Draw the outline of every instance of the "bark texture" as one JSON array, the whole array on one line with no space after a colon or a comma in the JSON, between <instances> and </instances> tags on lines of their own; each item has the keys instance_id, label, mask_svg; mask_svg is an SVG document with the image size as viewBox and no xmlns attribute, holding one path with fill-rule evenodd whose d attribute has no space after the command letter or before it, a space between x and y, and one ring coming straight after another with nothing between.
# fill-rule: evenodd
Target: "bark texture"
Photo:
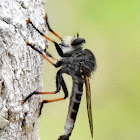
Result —
<instances>
[{"instance_id":1,"label":"bark texture","mask_svg":"<svg viewBox=\"0 0 140 140\"><path fill-rule=\"evenodd\" d=\"M26 25L26 19L29 17L36 27L40 30L45 33L46 28L45 24L44 15L45 15L44 8L44 0L1 0L0 3L0 140L39 140L38 133L38 122L40 102L41 102L40 96L34 96L26 103L22 105L21 100L25 98L29 94L34 91L42 91L42 70L43 58L37 53L28 46L27 47L25 41L35 44L40 49L44 49L48 42L34 30L31 25Z\"/></svg>"}]
</instances>

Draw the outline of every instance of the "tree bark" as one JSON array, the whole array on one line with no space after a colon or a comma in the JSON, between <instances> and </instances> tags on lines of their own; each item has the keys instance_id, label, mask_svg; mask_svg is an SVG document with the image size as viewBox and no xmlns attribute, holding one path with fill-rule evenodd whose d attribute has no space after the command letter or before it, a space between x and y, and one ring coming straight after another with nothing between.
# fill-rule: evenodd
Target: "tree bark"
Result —
<instances>
[{"instance_id":1,"label":"tree bark","mask_svg":"<svg viewBox=\"0 0 140 140\"><path fill-rule=\"evenodd\" d=\"M47 33L45 24L44 15L45 15L44 8L44 0L1 0L0 3L0 140L39 140L38 133L38 124L39 110L41 101L40 96L34 96L28 101L23 105L21 101L28 95L34 91L42 91L42 69L43 59L41 55L37 53L28 46L26 46L26 41L27 41L36 45L35 47L39 48L41 50L45 49L47 42L42 36L35 31L31 25L27 25L26 21L28 17L35 25L40 30L45 33Z\"/></svg>"}]
</instances>

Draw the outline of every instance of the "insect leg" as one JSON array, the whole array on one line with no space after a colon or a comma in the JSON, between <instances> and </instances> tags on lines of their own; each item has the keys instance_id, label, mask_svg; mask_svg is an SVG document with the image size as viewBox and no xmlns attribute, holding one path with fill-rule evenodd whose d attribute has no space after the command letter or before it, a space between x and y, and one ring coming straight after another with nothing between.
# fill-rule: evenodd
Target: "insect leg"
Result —
<instances>
[{"instance_id":1,"label":"insect leg","mask_svg":"<svg viewBox=\"0 0 140 140\"><path fill-rule=\"evenodd\" d=\"M43 36L50 41L54 43L56 42L50 38L42 33L42 32L38 30L30 20L30 19L29 17L26 21L28 25L30 23L33 27L39 34Z\"/></svg>"},{"instance_id":2,"label":"insect leg","mask_svg":"<svg viewBox=\"0 0 140 140\"><path fill-rule=\"evenodd\" d=\"M63 52L59 45L57 45L59 44L47 36L42 33L42 32L38 30L30 20L29 17L26 21L28 25L30 23L37 32L48 40L52 42L52 44L53 42L55 46L58 53L61 57L63 56Z\"/></svg>"},{"instance_id":3,"label":"insect leg","mask_svg":"<svg viewBox=\"0 0 140 140\"><path fill-rule=\"evenodd\" d=\"M41 116L42 109L44 105L44 103L49 103L59 101L67 99L64 97L62 98L55 99L49 100L43 100L41 104L40 111L39 115L40 114Z\"/></svg>"},{"instance_id":4,"label":"insect leg","mask_svg":"<svg viewBox=\"0 0 140 140\"><path fill-rule=\"evenodd\" d=\"M62 85L63 90L65 94L65 97L56 99L48 100L43 100L43 101L40 108L40 113L41 115L41 111L43 107L44 103L48 103L57 101L64 100L68 97L68 93L66 85L62 76L62 70L61 69L57 72L56 79L56 91L52 92L41 92L35 91L27 96L23 101L23 103L24 103L35 94L55 94L60 91Z\"/></svg>"},{"instance_id":5,"label":"insect leg","mask_svg":"<svg viewBox=\"0 0 140 140\"><path fill-rule=\"evenodd\" d=\"M59 66L57 66L59 61L58 60L57 64L53 63L44 53L34 47L35 46L31 44L27 42L26 41L26 45L30 46L30 47L39 53L49 62L53 65L55 66L55 64L57 68ZM51 55L51 57L52 57L52 56ZM53 57L53 59L54 59L54 58Z\"/></svg>"},{"instance_id":6,"label":"insect leg","mask_svg":"<svg viewBox=\"0 0 140 140\"><path fill-rule=\"evenodd\" d=\"M66 85L62 76L62 69L61 69L57 72L56 79L56 89L55 93L59 92L62 85L62 88L64 92L65 96L62 98L55 99L49 100L43 100L43 101L40 108L40 113L41 115L41 111L43 107L44 103L57 102L55 101L65 100L68 96L68 91Z\"/></svg>"},{"instance_id":7,"label":"insect leg","mask_svg":"<svg viewBox=\"0 0 140 140\"><path fill-rule=\"evenodd\" d=\"M33 95L38 94L56 94L56 92L42 92L34 91L34 92L28 95L23 101L24 104L29 98L31 98Z\"/></svg>"},{"instance_id":8,"label":"insect leg","mask_svg":"<svg viewBox=\"0 0 140 140\"><path fill-rule=\"evenodd\" d=\"M48 19L47 13L46 12L45 17L46 23L48 28L50 32L60 39L62 42L62 38L56 33L52 30L49 24Z\"/></svg>"},{"instance_id":9,"label":"insect leg","mask_svg":"<svg viewBox=\"0 0 140 140\"><path fill-rule=\"evenodd\" d=\"M62 86L65 96L62 98L55 99L49 100L43 100L43 104L46 103L55 102L56 101L65 100L68 96L68 91L66 85L62 76L62 69L61 69L57 72L56 77L56 91L51 93L55 94L58 93L60 91L61 87Z\"/></svg>"},{"instance_id":10,"label":"insect leg","mask_svg":"<svg viewBox=\"0 0 140 140\"><path fill-rule=\"evenodd\" d=\"M64 92L65 96L66 99L68 96L68 91L64 80L62 76L62 88Z\"/></svg>"},{"instance_id":11,"label":"insect leg","mask_svg":"<svg viewBox=\"0 0 140 140\"><path fill-rule=\"evenodd\" d=\"M56 61L56 59L47 51L45 51L45 52L47 56L52 58L52 59Z\"/></svg>"}]
</instances>

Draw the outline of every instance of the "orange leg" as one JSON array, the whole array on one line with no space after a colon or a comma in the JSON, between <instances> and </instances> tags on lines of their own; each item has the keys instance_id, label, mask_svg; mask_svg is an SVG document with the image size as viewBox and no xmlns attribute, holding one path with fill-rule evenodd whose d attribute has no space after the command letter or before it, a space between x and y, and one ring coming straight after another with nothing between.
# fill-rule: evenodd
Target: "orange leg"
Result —
<instances>
[{"instance_id":1,"label":"orange leg","mask_svg":"<svg viewBox=\"0 0 140 140\"><path fill-rule=\"evenodd\" d=\"M42 53L42 55L47 61L53 65L55 65L55 63L54 63L46 56Z\"/></svg>"},{"instance_id":2,"label":"orange leg","mask_svg":"<svg viewBox=\"0 0 140 140\"><path fill-rule=\"evenodd\" d=\"M40 92L34 91L34 92L30 94L24 99L22 103L24 103L30 98L34 95L37 94L56 94L56 92Z\"/></svg>"},{"instance_id":3,"label":"orange leg","mask_svg":"<svg viewBox=\"0 0 140 140\"><path fill-rule=\"evenodd\" d=\"M62 58L63 56L63 52L59 45L57 45L59 44L47 36L42 33L42 32L38 30L30 20L29 17L26 21L28 25L30 23L37 32L48 40L52 42L52 44L53 42L55 46L58 53ZM58 38L62 40L57 34L53 32L53 34L55 34Z\"/></svg>"},{"instance_id":4,"label":"orange leg","mask_svg":"<svg viewBox=\"0 0 140 140\"><path fill-rule=\"evenodd\" d=\"M34 25L30 20L30 19L29 17L26 21L28 25L30 23L34 28L35 30L36 28L36 32L37 31L44 37L48 40L52 42L52 43L56 43L56 42L47 36L45 35L37 29Z\"/></svg>"},{"instance_id":5,"label":"orange leg","mask_svg":"<svg viewBox=\"0 0 140 140\"><path fill-rule=\"evenodd\" d=\"M26 21L28 25L30 23L40 34L50 41L54 43L56 42L50 38L42 33L42 32L39 31L30 20L30 19L29 17Z\"/></svg>"},{"instance_id":6,"label":"orange leg","mask_svg":"<svg viewBox=\"0 0 140 140\"><path fill-rule=\"evenodd\" d=\"M37 94L56 94L56 92L37 92Z\"/></svg>"},{"instance_id":7,"label":"orange leg","mask_svg":"<svg viewBox=\"0 0 140 140\"><path fill-rule=\"evenodd\" d=\"M59 101L67 99L65 98L59 98L57 99L47 100L43 100L43 103L47 103Z\"/></svg>"},{"instance_id":8,"label":"orange leg","mask_svg":"<svg viewBox=\"0 0 140 140\"><path fill-rule=\"evenodd\" d=\"M52 57L50 58L56 61L57 59L53 57L50 53L45 50L44 51L48 57Z\"/></svg>"},{"instance_id":9,"label":"orange leg","mask_svg":"<svg viewBox=\"0 0 140 140\"><path fill-rule=\"evenodd\" d=\"M56 94L56 92L35 92L37 91L34 92L30 94L24 99L23 103L24 103L35 94ZM67 98L65 97L56 99L48 100L43 100L43 103L48 103L57 101L64 100Z\"/></svg>"},{"instance_id":10,"label":"orange leg","mask_svg":"<svg viewBox=\"0 0 140 140\"><path fill-rule=\"evenodd\" d=\"M48 22L48 17L46 12L45 17L46 23L50 32L60 39L62 42L62 38L56 33L52 30Z\"/></svg>"},{"instance_id":11,"label":"orange leg","mask_svg":"<svg viewBox=\"0 0 140 140\"><path fill-rule=\"evenodd\" d=\"M53 102L64 100L67 98L65 97L56 99L48 100L43 100L41 104L39 115L41 115L41 113L44 103L48 103ZM23 105L30 97L31 97L35 94L56 94L56 92L36 92L36 91L32 93L27 96L22 102Z\"/></svg>"},{"instance_id":12,"label":"orange leg","mask_svg":"<svg viewBox=\"0 0 140 140\"><path fill-rule=\"evenodd\" d=\"M26 41L26 45L30 46L30 47L41 54L47 61L53 65L55 65L55 63L50 60L45 54L42 53L44 52L42 52L37 49L31 44L27 42ZM54 59L54 58L53 57L53 59Z\"/></svg>"},{"instance_id":13,"label":"orange leg","mask_svg":"<svg viewBox=\"0 0 140 140\"><path fill-rule=\"evenodd\" d=\"M39 115L41 115L42 110L44 103L49 103L59 101L67 99L64 97L65 98L61 98L49 100L43 100L43 102L41 104Z\"/></svg>"}]
</instances>

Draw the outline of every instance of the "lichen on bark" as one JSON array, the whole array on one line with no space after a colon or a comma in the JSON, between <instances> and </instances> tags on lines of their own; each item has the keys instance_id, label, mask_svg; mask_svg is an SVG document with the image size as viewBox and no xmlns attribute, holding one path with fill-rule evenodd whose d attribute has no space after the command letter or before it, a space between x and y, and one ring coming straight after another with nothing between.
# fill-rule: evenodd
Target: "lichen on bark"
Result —
<instances>
[{"instance_id":1,"label":"lichen on bark","mask_svg":"<svg viewBox=\"0 0 140 140\"><path fill-rule=\"evenodd\" d=\"M26 19L30 18L37 28L38 28L45 33L47 33L44 17L45 14L44 9L44 0L2 0L0 3L0 140L39 140L38 131L38 122L40 102L41 102L40 96L35 96L24 104L20 101L33 91L42 91L42 70L43 58L37 53L27 46L26 45L26 41L35 44L40 49L44 49L48 42L34 30L31 26L26 24Z\"/></svg>"}]
</instances>

